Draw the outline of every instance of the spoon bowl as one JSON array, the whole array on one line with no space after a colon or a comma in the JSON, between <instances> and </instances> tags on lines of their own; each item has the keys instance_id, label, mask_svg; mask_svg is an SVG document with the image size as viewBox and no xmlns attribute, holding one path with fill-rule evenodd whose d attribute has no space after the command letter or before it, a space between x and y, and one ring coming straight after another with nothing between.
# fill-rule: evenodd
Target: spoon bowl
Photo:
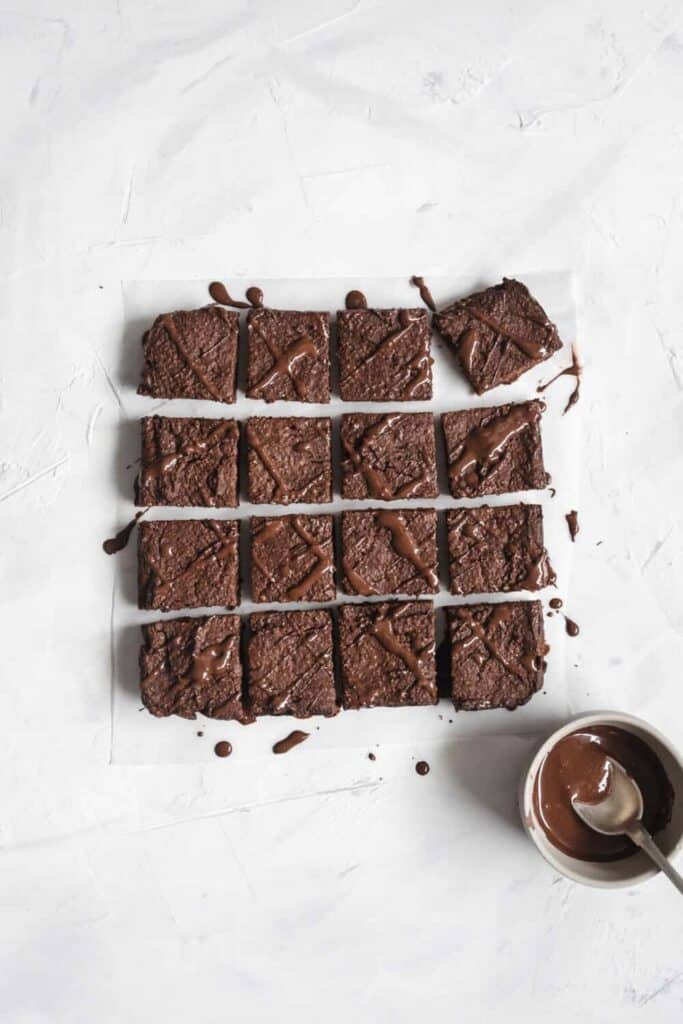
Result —
<instances>
[{"instance_id":1,"label":"spoon bowl","mask_svg":"<svg viewBox=\"0 0 683 1024\"><path fill-rule=\"evenodd\" d=\"M606 782L601 800L594 802L581 801L576 796L572 797L572 806L576 814L593 830L606 835L629 834L630 829L642 819L644 807L642 795L639 787L635 781L618 762L606 755L605 760L608 767Z\"/></svg>"}]
</instances>

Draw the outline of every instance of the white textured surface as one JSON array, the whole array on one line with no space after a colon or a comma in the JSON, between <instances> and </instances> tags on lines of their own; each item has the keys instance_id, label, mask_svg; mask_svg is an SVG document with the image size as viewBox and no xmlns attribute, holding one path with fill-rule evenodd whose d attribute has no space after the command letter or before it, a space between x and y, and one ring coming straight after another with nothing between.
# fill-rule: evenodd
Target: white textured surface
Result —
<instances>
[{"instance_id":1,"label":"white textured surface","mask_svg":"<svg viewBox=\"0 0 683 1024\"><path fill-rule=\"evenodd\" d=\"M236 758L199 767L110 767L109 625L114 565L97 550L112 525L112 509L101 500L115 471L120 341L102 326L116 321L120 278L472 273L482 278L501 265L539 270L575 267L580 276L580 334L585 362L582 499L571 609L583 627L568 671L574 709L609 706L640 713L682 744L681 444L683 429L681 348L683 11L675 0L476 3L331 1L276 3L26 0L1 7L2 100L0 462L2 685L0 689L0 1019L15 1024L292 1020L457 1021L678 1022L683 1006L680 907L662 878L630 893L595 893L556 879L516 824L513 787L532 742L514 737L384 748L374 766L361 755L302 749L255 770ZM418 754L433 765L424 780L412 768Z\"/></svg>"}]
</instances>

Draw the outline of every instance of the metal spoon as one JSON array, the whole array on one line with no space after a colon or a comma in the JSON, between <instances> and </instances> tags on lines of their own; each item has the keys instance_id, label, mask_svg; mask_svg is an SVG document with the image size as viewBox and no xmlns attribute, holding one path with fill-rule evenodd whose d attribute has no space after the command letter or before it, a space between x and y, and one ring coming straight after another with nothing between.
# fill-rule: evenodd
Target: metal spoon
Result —
<instances>
[{"instance_id":1,"label":"metal spoon","mask_svg":"<svg viewBox=\"0 0 683 1024\"><path fill-rule=\"evenodd\" d=\"M643 800L640 789L635 781L617 761L607 755L606 760L610 769L610 777L602 799L595 803L586 803L572 796L572 806L577 815L593 830L606 835L626 834L634 844L644 851L683 895L683 877L675 870L666 857L660 850L642 824Z\"/></svg>"}]
</instances>

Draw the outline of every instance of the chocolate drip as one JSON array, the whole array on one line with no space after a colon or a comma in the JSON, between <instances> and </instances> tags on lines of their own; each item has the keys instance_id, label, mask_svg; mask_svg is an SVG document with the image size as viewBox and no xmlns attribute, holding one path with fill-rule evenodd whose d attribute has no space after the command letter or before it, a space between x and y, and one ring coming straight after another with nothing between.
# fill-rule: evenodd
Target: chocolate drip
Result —
<instances>
[{"instance_id":1,"label":"chocolate drip","mask_svg":"<svg viewBox=\"0 0 683 1024\"><path fill-rule=\"evenodd\" d=\"M274 744L272 750L276 754L281 754L286 753L306 740L310 734L300 730L293 730L288 736Z\"/></svg>"},{"instance_id":2,"label":"chocolate drip","mask_svg":"<svg viewBox=\"0 0 683 1024\"><path fill-rule=\"evenodd\" d=\"M218 304L228 306L239 309L258 308L263 307L263 292L258 286L251 286L245 291L247 302L232 299L225 285L222 282L216 281L209 285L209 293L212 299Z\"/></svg>"},{"instance_id":3,"label":"chocolate drip","mask_svg":"<svg viewBox=\"0 0 683 1024\"><path fill-rule=\"evenodd\" d=\"M421 555L414 538L406 525L404 518L399 512L391 510L381 510L376 513L377 520L380 525L390 531L392 545L398 554L412 563L432 588L438 588L438 578L435 572L424 560Z\"/></svg>"},{"instance_id":4,"label":"chocolate drip","mask_svg":"<svg viewBox=\"0 0 683 1024\"><path fill-rule=\"evenodd\" d=\"M300 388L297 382L292 377L292 372L299 360L306 356L313 358L318 354L314 342L305 336L293 343L277 356L272 366L261 379L252 386L247 393L247 397L254 398L259 397L258 393L270 385L277 377L285 375L290 377L299 396L301 398Z\"/></svg>"},{"instance_id":5,"label":"chocolate drip","mask_svg":"<svg viewBox=\"0 0 683 1024\"><path fill-rule=\"evenodd\" d=\"M573 543L580 529L578 519L578 513L575 509L565 515L571 539Z\"/></svg>"},{"instance_id":6,"label":"chocolate drip","mask_svg":"<svg viewBox=\"0 0 683 1024\"><path fill-rule=\"evenodd\" d=\"M424 303L432 312L436 312L436 306L432 296L430 290L426 284L423 277L414 275L410 278L410 283L414 286L418 288L421 299Z\"/></svg>"},{"instance_id":7,"label":"chocolate drip","mask_svg":"<svg viewBox=\"0 0 683 1024\"><path fill-rule=\"evenodd\" d=\"M574 389L571 394L562 414L566 414L572 406L578 402L580 393L580 382L583 370L583 366L579 363L578 354L576 348L572 345L572 361L571 365L565 368L544 384L537 387L537 392L542 394L553 383L561 377L566 375L575 377L576 381Z\"/></svg>"},{"instance_id":8,"label":"chocolate drip","mask_svg":"<svg viewBox=\"0 0 683 1024\"><path fill-rule=\"evenodd\" d=\"M376 761L376 756L373 752L369 752L371 753L368 753L368 759L372 761Z\"/></svg>"},{"instance_id":9,"label":"chocolate drip","mask_svg":"<svg viewBox=\"0 0 683 1024\"><path fill-rule=\"evenodd\" d=\"M128 524L112 538L105 540L102 545L103 550L109 555L117 553L124 549L127 545L134 528L141 517L149 511L149 507L138 512Z\"/></svg>"},{"instance_id":10,"label":"chocolate drip","mask_svg":"<svg viewBox=\"0 0 683 1024\"><path fill-rule=\"evenodd\" d=\"M229 756L232 752L232 744L226 740L217 742L214 748L214 753L219 757L224 758Z\"/></svg>"},{"instance_id":11,"label":"chocolate drip","mask_svg":"<svg viewBox=\"0 0 683 1024\"><path fill-rule=\"evenodd\" d=\"M418 775L422 776L426 776L429 772L430 768L429 764L425 761L418 761L415 766L415 769Z\"/></svg>"},{"instance_id":12,"label":"chocolate drip","mask_svg":"<svg viewBox=\"0 0 683 1024\"><path fill-rule=\"evenodd\" d=\"M563 604L562 600L559 598L552 598L549 603L550 607L555 610L562 608Z\"/></svg>"},{"instance_id":13,"label":"chocolate drip","mask_svg":"<svg viewBox=\"0 0 683 1024\"><path fill-rule=\"evenodd\" d=\"M474 428L467 436L462 447L462 453L449 467L450 477L460 477L470 473L477 473L479 477L486 471L490 464L502 456L504 449L513 437L521 431L532 426L540 417L541 410L537 403L513 406L505 415L495 417L486 425Z\"/></svg>"},{"instance_id":14,"label":"chocolate drip","mask_svg":"<svg viewBox=\"0 0 683 1024\"><path fill-rule=\"evenodd\" d=\"M264 298L262 289L257 286L250 286L245 293L248 303L254 308L262 308L264 304Z\"/></svg>"},{"instance_id":15,"label":"chocolate drip","mask_svg":"<svg viewBox=\"0 0 683 1024\"><path fill-rule=\"evenodd\" d=\"M357 573L350 564L347 558L342 559L342 566L348 582L356 593L362 596L372 596L378 592L368 584L366 580Z\"/></svg>"},{"instance_id":16,"label":"chocolate drip","mask_svg":"<svg viewBox=\"0 0 683 1024\"><path fill-rule=\"evenodd\" d=\"M573 638L578 637L580 630L578 624L564 614L565 622L565 630L568 635Z\"/></svg>"},{"instance_id":17,"label":"chocolate drip","mask_svg":"<svg viewBox=\"0 0 683 1024\"><path fill-rule=\"evenodd\" d=\"M363 292L356 290L352 290L347 293L345 300L345 306L347 310L366 310L368 307L367 299Z\"/></svg>"}]
</instances>

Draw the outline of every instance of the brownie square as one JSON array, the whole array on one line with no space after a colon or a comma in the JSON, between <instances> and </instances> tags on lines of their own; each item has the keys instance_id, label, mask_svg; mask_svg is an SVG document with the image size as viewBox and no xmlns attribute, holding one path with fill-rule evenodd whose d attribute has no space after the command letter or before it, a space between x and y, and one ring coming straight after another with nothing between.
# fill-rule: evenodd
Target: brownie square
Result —
<instances>
[{"instance_id":1,"label":"brownie square","mask_svg":"<svg viewBox=\"0 0 683 1024\"><path fill-rule=\"evenodd\" d=\"M330 318L329 313L286 311L263 308L250 311L247 317L248 345L248 397L272 402L278 400L318 403L327 403L330 399Z\"/></svg>"},{"instance_id":2,"label":"brownie square","mask_svg":"<svg viewBox=\"0 0 683 1024\"><path fill-rule=\"evenodd\" d=\"M232 403L235 399L239 322L239 314L217 306L209 306L199 309L169 313L159 316L142 338L144 362L138 394L165 399L180 398L203 399Z\"/></svg>"},{"instance_id":3,"label":"brownie square","mask_svg":"<svg viewBox=\"0 0 683 1024\"><path fill-rule=\"evenodd\" d=\"M237 521L206 520L149 521L141 523L139 530L138 565L139 608L165 611L196 607L221 605L232 608L239 604L239 556L238 549L239 525Z\"/></svg>"},{"instance_id":4,"label":"brownie square","mask_svg":"<svg viewBox=\"0 0 683 1024\"><path fill-rule=\"evenodd\" d=\"M336 596L333 549L333 517L329 515L291 515L271 517L253 517L250 522L251 532L251 597L254 602L333 601Z\"/></svg>"},{"instance_id":5,"label":"brownie square","mask_svg":"<svg viewBox=\"0 0 683 1024\"><path fill-rule=\"evenodd\" d=\"M478 604L447 608L447 615L451 648L451 672L452 696L456 709L477 710L504 708L511 710L527 702L542 685L544 674L544 657L548 650L544 640L542 606L539 601L493 604Z\"/></svg>"},{"instance_id":6,"label":"brownie square","mask_svg":"<svg viewBox=\"0 0 683 1024\"><path fill-rule=\"evenodd\" d=\"M437 545L437 512L432 509L420 508L416 509L372 509L356 511L343 511L342 516L342 566L344 573L342 587L347 594L374 595L404 594L417 595L437 592L439 588Z\"/></svg>"},{"instance_id":7,"label":"brownie square","mask_svg":"<svg viewBox=\"0 0 683 1024\"><path fill-rule=\"evenodd\" d=\"M254 417L247 420L246 435L248 446L248 482L249 500L254 504L328 503L332 501L331 424L330 418L306 418L296 417L280 418Z\"/></svg>"},{"instance_id":8,"label":"brownie square","mask_svg":"<svg viewBox=\"0 0 683 1024\"><path fill-rule=\"evenodd\" d=\"M549 480L544 468L540 428L540 421L545 405L537 400L524 403L488 408L472 409L442 414L442 424L446 446L450 493L455 498L478 496L544 488Z\"/></svg>"},{"instance_id":9,"label":"brownie square","mask_svg":"<svg viewBox=\"0 0 683 1024\"><path fill-rule=\"evenodd\" d=\"M256 715L292 715L301 719L315 715L334 716L338 711L334 682L332 620L330 612L325 610L257 612L250 615L250 635L248 643L248 661L249 667L248 686L250 709Z\"/></svg>"},{"instance_id":10,"label":"brownie square","mask_svg":"<svg viewBox=\"0 0 683 1024\"><path fill-rule=\"evenodd\" d=\"M432 360L430 354L431 331L426 310L414 309L358 309L337 312L337 347L340 375L340 394L343 401L405 401L432 399Z\"/></svg>"},{"instance_id":11,"label":"brownie square","mask_svg":"<svg viewBox=\"0 0 683 1024\"><path fill-rule=\"evenodd\" d=\"M540 505L519 504L511 506L450 509L447 513L450 589L452 594L492 593L525 590L536 591L554 583L556 578L543 543L543 513Z\"/></svg>"},{"instance_id":12,"label":"brownie square","mask_svg":"<svg viewBox=\"0 0 683 1024\"><path fill-rule=\"evenodd\" d=\"M435 617L431 600L366 604L342 605L339 610L339 642L344 708L351 709L385 706L391 707L435 704L438 700L435 657Z\"/></svg>"},{"instance_id":13,"label":"brownie square","mask_svg":"<svg viewBox=\"0 0 683 1024\"><path fill-rule=\"evenodd\" d=\"M434 316L434 325L444 338L453 345L463 371L477 393L481 394L496 386L513 382L526 371L548 358L562 346L556 327L548 318L542 307L531 295L525 285L515 280L504 279L502 284L491 287L454 303Z\"/></svg>"},{"instance_id":14,"label":"brownie square","mask_svg":"<svg viewBox=\"0 0 683 1024\"><path fill-rule=\"evenodd\" d=\"M172 619L142 626L143 644L140 651L140 689L143 703L154 716L161 717L173 715L193 719L200 713L210 718L248 720L242 700L242 668L240 654L240 619L237 614L205 617Z\"/></svg>"},{"instance_id":15,"label":"brownie square","mask_svg":"<svg viewBox=\"0 0 683 1024\"><path fill-rule=\"evenodd\" d=\"M391 500L410 498L432 498L438 496L434 425L431 413L404 413L370 414L351 413L341 415L341 442L345 454L342 463L342 497L348 499L372 499Z\"/></svg>"},{"instance_id":16,"label":"brownie square","mask_svg":"<svg viewBox=\"0 0 683 1024\"><path fill-rule=\"evenodd\" d=\"M171 418L152 416L142 420L142 453L140 474L136 483L135 504L139 506L169 506L236 507L238 503L238 425L233 419Z\"/></svg>"}]
</instances>

